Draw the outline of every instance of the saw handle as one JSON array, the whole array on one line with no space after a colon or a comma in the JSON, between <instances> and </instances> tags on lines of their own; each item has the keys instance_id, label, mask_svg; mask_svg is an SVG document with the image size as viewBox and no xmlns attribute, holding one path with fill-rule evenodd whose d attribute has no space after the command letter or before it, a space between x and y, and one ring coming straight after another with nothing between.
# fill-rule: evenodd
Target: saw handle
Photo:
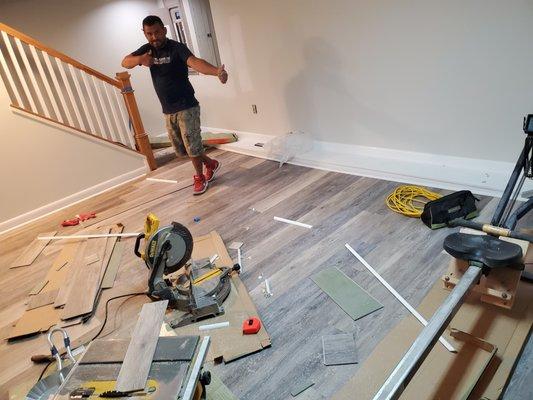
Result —
<instances>
[{"instance_id":1,"label":"saw handle","mask_svg":"<svg viewBox=\"0 0 533 400\"><path fill-rule=\"evenodd\" d=\"M140 233L136 238L134 249L134 254L140 258L143 258L143 256L139 251L141 240L145 238L145 233Z\"/></svg>"}]
</instances>

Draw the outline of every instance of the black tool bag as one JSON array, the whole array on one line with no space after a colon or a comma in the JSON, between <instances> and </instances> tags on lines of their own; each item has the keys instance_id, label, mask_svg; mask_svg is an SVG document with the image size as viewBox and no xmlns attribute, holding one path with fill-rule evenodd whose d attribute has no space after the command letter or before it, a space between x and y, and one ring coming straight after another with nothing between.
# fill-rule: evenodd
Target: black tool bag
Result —
<instances>
[{"instance_id":1,"label":"black tool bag","mask_svg":"<svg viewBox=\"0 0 533 400\"><path fill-rule=\"evenodd\" d=\"M478 214L475 202L477 199L469 190L462 190L442 197L436 200L431 201L425 204L421 217L421 219L425 225L432 229L436 229L447 226L448 222L455 219L460 218L470 219L476 217Z\"/></svg>"}]
</instances>

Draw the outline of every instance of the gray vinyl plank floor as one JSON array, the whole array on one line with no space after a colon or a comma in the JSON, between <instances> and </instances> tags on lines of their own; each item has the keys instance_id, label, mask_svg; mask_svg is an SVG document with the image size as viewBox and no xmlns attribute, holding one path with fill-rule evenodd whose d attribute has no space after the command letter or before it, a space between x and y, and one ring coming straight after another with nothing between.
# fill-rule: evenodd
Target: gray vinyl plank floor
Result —
<instances>
[{"instance_id":1,"label":"gray vinyl plank floor","mask_svg":"<svg viewBox=\"0 0 533 400\"><path fill-rule=\"evenodd\" d=\"M375 347L408 312L353 256L344 246L347 242L358 252L399 292L416 307L447 268L449 257L442 251L442 241L452 230L429 230L419 220L395 214L386 207L385 198L399 183L337 173L318 174L309 168L287 164L280 168L276 162L254 160L250 157L216 150L215 154L222 162L222 169L205 194L193 197L190 188L139 205L109 219L109 223L123 222L129 231L142 230L146 214L153 211L164 224L176 221L186 225L194 235L202 235L217 229L227 245L234 241L243 242L241 249L244 271L241 276L271 337L272 347L227 364L209 366L236 397L247 400L278 400L293 399L290 392L294 387L311 382L315 384L294 399L328 399L354 375ZM358 320L354 321L311 281L311 277L326 268L338 268L382 304L383 308ZM325 366L323 362L322 336L351 333L356 338L357 364ZM530 339L503 399L531 398L533 343ZM43 261L40 276L35 275L35 265L27 282L15 271L5 277L0 302L7 307L15 301L24 302L29 290L43 277L48 268ZM121 311L110 321L106 331L113 332L113 338L130 337L143 299L137 297L120 303ZM117 282L145 281L146 274L141 261L133 255L133 240L126 243ZM173 179L182 174L185 160L173 160L155 173L157 177ZM484 207L482 218L488 220L498 202L494 199L482 197L479 206ZM313 225L311 230L274 221L274 216L292 219ZM273 297L265 297L259 275L269 279ZM4 360L29 358L14 353L3 343ZM40 225L39 231L52 230L60 219L55 217ZM173 158L171 148L157 152L160 157ZM29 366L26 374L38 376L37 367ZM14 244L35 235L30 232L23 237L13 239ZM298 184L299 190L289 190L294 182L310 182L306 185ZM3 259L13 261L16 250ZM264 212L253 211L257 203ZM230 254L237 260L237 252L230 250ZM107 199L114 208L116 200ZM192 222L197 215L201 222Z\"/></svg>"},{"instance_id":2,"label":"gray vinyl plank floor","mask_svg":"<svg viewBox=\"0 0 533 400\"><path fill-rule=\"evenodd\" d=\"M313 182L310 186L286 198L262 213L253 210L254 204L309 174L309 169L292 165L277 169L277 163L266 161L249 169L236 171L221 184L233 186L240 193L238 202L234 203L229 198L224 200L224 216L215 213L205 216L205 222L219 231L226 242L239 241L244 243L241 249L244 267L243 279L272 338L271 348L224 365L211 367L240 399L291 399L290 389L300 382L314 381L313 392L321 398L329 398L356 372L360 365L390 329L406 315L407 311L357 261L343 246L348 242L413 305L419 304L433 284L447 268L449 258L442 250L442 241L452 230L431 231L418 220L401 216L390 211L384 203L386 197L399 183L335 173L329 173ZM336 266L383 304L384 308L357 321L353 320L315 286L309 277L321 270ZM332 366L323 365L322 336L343 332L355 333L359 364ZM312 230L273 222L274 215L314 225ZM243 175L258 177L263 186L238 187ZM274 296L265 298L259 276L268 277ZM491 214L497 201L483 197L479 207L487 206L486 213ZM517 393L527 393L528 388L520 387ZM229 212L232 224L224 224ZM517 378L515 387L522 382ZM524 373L530 373L530 367Z\"/></svg>"}]
</instances>

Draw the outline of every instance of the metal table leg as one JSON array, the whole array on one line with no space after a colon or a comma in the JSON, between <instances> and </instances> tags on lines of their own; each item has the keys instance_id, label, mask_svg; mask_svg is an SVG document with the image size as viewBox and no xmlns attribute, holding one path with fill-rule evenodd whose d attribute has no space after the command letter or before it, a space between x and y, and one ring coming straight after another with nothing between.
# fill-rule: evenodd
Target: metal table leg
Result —
<instances>
[{"instance_id":1,"label":"metal table leg","mask_svg":"<svg viewBox=\"0 0 533 400\"><path fill-rule=\"evenodd\" d=\"M398 399L407 385L435 344L461 305L470 288L477 283L482 273L481 268L476 266L470 266L445 301L434 314L429 321L427 326L422 331L376 395L373 400Z\"/></svg>"}]
</instances>

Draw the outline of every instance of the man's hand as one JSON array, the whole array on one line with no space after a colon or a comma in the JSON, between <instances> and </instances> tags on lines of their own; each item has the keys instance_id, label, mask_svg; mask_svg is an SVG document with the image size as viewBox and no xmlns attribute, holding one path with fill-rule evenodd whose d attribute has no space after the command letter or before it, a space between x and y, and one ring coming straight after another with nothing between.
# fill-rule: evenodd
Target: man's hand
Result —
<instances>
[{"instance_id":1,"label":"man's hand","mask_svg":"<svg viewBox=\"0 0 533 400\"><path fill-rule=\"evenodd\" d=\"M187 60L187 65L191 68L202 74L208 75L217 76L224 85L228 79L228 74L226 70L224 65L220 66L221 67L216 67L204 60L191 55Z\"/></svg>"},{"instance_id":2,"label":"man's hand","mask_svg":"<svg viewBox=\"0 0 533 400\"><path fill-rule=\"evenodd\" d=\"M223 65L217 68L217 75L221 83L225 84L227 82L228 78L228 74L226 70L225 71L225 66L223 63Z\"/></svg>"},{"instance_id":3,"label":"man's hand","mask_svg":"<svg viewBox=\"0 0 533 400\"><path fill-rule=\"evenodd\" d=\"M150 67L154 64L154 60L151 53L151 50L148 51L148 52L140 56L139 57L139 64L144 65L142 66Z\"/></svg>"},{"instance_id":4,"label":"man's hand","mask_svg":"<svg viewBox=\"0 0 533 400\"><path fill-rule=\"evenodd\" d=\"M130 69L142 65L147 67L151 67L154 63L154 60L151 53L151 49L148 52L142 55L136 56L138 55L127 55L123 60L121 64L124 68Z\"/></svg>"}]
</instances>

